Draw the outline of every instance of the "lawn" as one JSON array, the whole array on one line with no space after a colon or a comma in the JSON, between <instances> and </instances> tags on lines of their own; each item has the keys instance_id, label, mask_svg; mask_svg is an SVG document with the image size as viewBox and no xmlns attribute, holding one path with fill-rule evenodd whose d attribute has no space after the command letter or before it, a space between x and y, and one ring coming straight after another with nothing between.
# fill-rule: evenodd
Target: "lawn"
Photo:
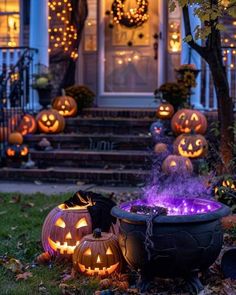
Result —
<instances>
[{"instance_id":1,"label":"lawn","mask_svg":"<svg viewBox=\"0 0 236 295\"><path fill-rule=\"evenodd\" d=\"M46 196L38 193L30 196L13 194L4 194L0 193L0 202L1 206L0 213L1 222L0 233L0 294L20 295L47 294L62 294L66 288L75 288L79 290L79 294L92 294L97 288L98 283L96 279L89 280L83 277L74 281L73 279L63 282L67 278L71 270L71 265L56 262L48 265L38 265L36 262L36 257L43 252L40 239L43 222L49 211L59 203L69 198L71 195ZM17 270L26 275L26 280L22 279L17 280ZM27 277L27 273L31 273L31 277Z\"/></svg>"}]
</instances>

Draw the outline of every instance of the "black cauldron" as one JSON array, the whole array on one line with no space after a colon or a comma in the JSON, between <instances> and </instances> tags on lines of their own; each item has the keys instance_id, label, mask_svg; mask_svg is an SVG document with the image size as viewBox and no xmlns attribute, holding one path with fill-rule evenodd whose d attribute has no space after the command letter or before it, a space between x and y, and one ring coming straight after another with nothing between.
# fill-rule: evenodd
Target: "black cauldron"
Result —
<instances>
[{"instance_id":1,"label":"black cauldron","mask_svg":"<svg viewBox=\"0 0 236 295\"><path fill-rule=\"evenodd\" d=\"M130 212L130 208L138 204L146 205L149 202L138 200L117 206L112 209L112 215L116 217L120 220L120 226L119 243L125 258L129 265L136 270L140 270L143 277L150 280L155 276L164 277L183 277L188 278L200 271L205 271L215 261L219 254L223 243L223 234L220 219L230 213L229 208L224 205L217 202L203 199L183 199L166 200L157 204L168 209L170 215L154 217L152 221L152 235L150 238L153 244L148 249L146 244L147 238L146 232L147 228L147 221L151 217L147 215Z\"/></svg>"}]
</instances>

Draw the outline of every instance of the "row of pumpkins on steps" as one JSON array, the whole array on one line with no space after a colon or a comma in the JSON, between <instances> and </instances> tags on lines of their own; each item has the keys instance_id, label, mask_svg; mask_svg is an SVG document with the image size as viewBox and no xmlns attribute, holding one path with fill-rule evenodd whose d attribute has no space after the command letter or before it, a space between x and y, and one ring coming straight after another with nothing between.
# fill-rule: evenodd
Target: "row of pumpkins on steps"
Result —
<instances>
[{"instance_id":1,"label":"row of pumpkins on steps","mask_svg":"<svg viewBox=\"0 0 236 295\"><path fill-rule=\"evenodd\" d=\"M169 175L174 173L185 174L191 174L193 171L193 166L190 159L195 160L206 156L208 148L207 141L203 135L204 135L207 129L207 120L202 112L192 109L180 109L175 113L172 105L164 101L161 103L157 109L156 115L159 120L152 124L150 130L155 145L154 150L157 155L163 154L167 155L164 160L162 166L162 170L164 173ZM173 133L176 138L172 141L172 136L168 136Z\"/></svg>"},{"instance_id":2,"label":"row of pumpkins on steps","mask_svg":"<svg viewBox=\"0 0 236 295\"><path fill-rule=\"evenodd\" d=\"M53 258L68 259L73 261L74 270L90 276L99 275L97 276L106 277L115 271L117 272L121 271L123 264L123 258L117 237L119 229L119 223L115 220L105 225L100 224L102 229L98 228L93 229L96 222L100 219L112 220L110 213L111 208L116 204L113 201L100 195L89 192L80 191L73 195L73 199L77 198L78 202L71 207L67 207L67 202L61 204L50 211L45 220L42 229L42 244L45 252L39 255L36 260L40 263L44 263ZM99 216L93 213L98 212ZM96 211L96 206L100 207Z\"/></svg>"},{"instance_id":3,"label":"row of pumpkins on steps","mask_svg":"<svg viewBox=\"0 0 236 295\"><path fill-rule=\"evenodd\" d=\"M75 100L71 97L67 96L61 96L55 98L52 102L52 109L45 109L41 111L37 114L36 119L33 115L26 113L21 119L21 116L17 114L9 119L9 126L15 127L15 131L9 134L8 139L9 144L6 150L7 157L13 159L24 158L29 154L29 149L27 145L23 144L23 136L30 134L34 134L38 130L43 133L59 133L64 131L65 125L65 121L64 117L69 117L77 115L77 104ZM1 127L0 132L0 142L5 140L7 136L8 132L8 127Z\"/></svg>"}]
</instances>

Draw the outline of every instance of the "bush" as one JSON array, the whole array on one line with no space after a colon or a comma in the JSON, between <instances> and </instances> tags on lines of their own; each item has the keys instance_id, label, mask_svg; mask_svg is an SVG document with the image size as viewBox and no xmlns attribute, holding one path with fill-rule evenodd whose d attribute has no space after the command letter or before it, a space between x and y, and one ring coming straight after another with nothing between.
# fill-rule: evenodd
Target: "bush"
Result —
<instances>
[{"instance_id":1,"label":"bush","mask_svg":"<svg viewBox=\"0 0 236 295\"><path fill-rule=\"evenodd\" d=\"M76 100L78 107L79 112L85 108L93 106L94 99L95 97L95 93L92 92L87 86L81 85L74 85L65 89L66 95L73 97Z\"/></svg>"}]
</instances>

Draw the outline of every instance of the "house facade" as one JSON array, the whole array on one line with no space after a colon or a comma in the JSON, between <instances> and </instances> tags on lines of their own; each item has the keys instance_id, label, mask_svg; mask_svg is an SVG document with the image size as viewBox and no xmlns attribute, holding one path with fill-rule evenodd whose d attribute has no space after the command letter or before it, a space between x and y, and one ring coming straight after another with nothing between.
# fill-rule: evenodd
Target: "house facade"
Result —
<instances>
[{"instance_id":1,"label":"house facade","mask_svg":"<svg viewBox=\"0 0 236 295\"><path fill-rule=\"evenodd\" d=\"M114 17L111 13L113 0L87 0L88 10L88 15L85 25L78 53L79 57L77 61L75 79L77 83L86 85L96 92L97 98L96 104L100 107L139 107L144 108L155 107L153 91L165 82L175 81L175 70L180 64L193 63L201 72L197 79L197 85L191 98L191 103L197 108L213 109L217 108L215 94L211 82L210 71L200 58L186 43L182 42L184 31L181 16L181 11L177 8L172 14L168 10L168 1L164 0L152 1L146 1L148 6L147 19L143 24L134 28L114 23ZM0 4L0 73L7 64L16 62L21 53L14 55L13 51L21 52L20 47L27 47L35 49L34 64L39 63L49 66L50 43L50 31L54 28L49 24L50 15L49 6L62 5L62 1L69 4L70 0L2 0ZM234 57L235 52L234 45L229 45L225 51L225 55L230 81L232 80L235 62ZM125 11L131 11L137 6L138 0L127 0L124 7ZM194 6L190 10L192 28L199 24L193 13ZM38 102L34 95L34 106L38 107ZM57 46L61 45L59 41Z\"/></svg>"}]
</instances>

